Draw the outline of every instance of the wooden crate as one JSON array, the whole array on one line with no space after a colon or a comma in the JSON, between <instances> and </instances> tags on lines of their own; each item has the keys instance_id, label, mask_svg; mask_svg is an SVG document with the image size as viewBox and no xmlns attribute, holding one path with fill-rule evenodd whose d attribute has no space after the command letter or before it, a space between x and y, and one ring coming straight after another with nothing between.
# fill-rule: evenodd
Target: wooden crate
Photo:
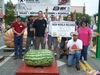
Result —
<instances>
[{"instance_id":1,"label":"wooden crate","mask_svg":"<svg viewBox=\"0 0 100 75\"><path fill-rule=\"evenodd\" d=\"M22 62L22 63L16 72L16 75L59 75L59 73L57 63L55 59L52 65L53 66L44 67L40 68L42 67L31 67L26 65L25 62Z\"/></svg>"}]
</instances>

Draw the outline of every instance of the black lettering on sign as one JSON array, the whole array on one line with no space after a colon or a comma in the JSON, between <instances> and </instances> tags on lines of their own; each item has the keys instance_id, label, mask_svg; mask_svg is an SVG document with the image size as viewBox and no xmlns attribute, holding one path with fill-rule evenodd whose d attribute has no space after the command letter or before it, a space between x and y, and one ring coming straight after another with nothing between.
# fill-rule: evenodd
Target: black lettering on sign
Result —
<instances>
[{"instance_id":1,"label":"black lettering on sign","mask_svg":"<svg viewBox=\"0 0 100 75\"><path fill-rule=\"evenodd\" d=\"M66 12L58 12L58 14L62 14L67 15L70 13Z\"/></svg>"},{"instance_id":2,"label":"black lettering on sign","mask_svg":"<svg viewBox=\"0 0 100 75\"><path fill-rule=\"evenodd\" d=\"M52 9L55 11L61 10L60 11L69 9L69 8L56 6Z\"/></svg>"},{"instance_id":3,"label":"black lettering on sign","mask_svg":"<svg viewBox=\"0 0 100 75\"><path fill-rule=\"evenodd\" d=\"M58 24L58 26L65 26L65 24Z\"/></svg>"},{"instance_id":4,"label":"black lettering on sign","mask_svg":"<svg viewBox=\"0 0 100 75\"><path fill-rule=\"evenodd\" d=\"M27 12L19 12L19 14L27 14Z\"/></svg>"},{"instance_id":5,"label":"black lettering on sign","mask_svg":"<svg viewBox=\"0 0 100 75\"><path fill-rule=\"evenodd\" d=\"M57 7L56 5L53 9L54 11L58 11L59 9L58 5Z\"/></svg>"},{"instance_id":6,"label":"black lettering on sign","mask_svg":"<svg viewBox=\"0 0 100 75\"><path fill-rule=\"evenodd\" d=\"M30 14L38 14L38 12L30 12Z\"/></svg>"},{"instance_id":7,"label":"black lettering on sign","mask_svg":"<svg viewBox=\"0 0 100 75\"><path fill-rule=\"evenodd\" d=\"M26 3L40 3L40 1L38 0L26 0Z\"/></svg>"},{"instance_id":8,"label":"black lettering on sign","mask_svg":"<svg viewBox=\"0 0 100 75\"><path fill-rule=\"evenodd\" d=\"M66 7L60 7L60 10L66 10Z\"/></svg>"},{"instance_id":9,"label":"black lettering on sign","mask_svg":"<svg viewBox=\"0 0 100 75\"><path fill-rule=\"evenodd\" d=\"M56 13L52 12L48 12L48 14L49 14L51 15Z\"/></svg>"},{"instance_id":10,"label":"black lettering on sign","mask_svg":"<svg viewBox=\"0 0 100 75\"><path fill-rule=\"evenodd\" d=\"M52 24L53 26L57 26L57 24Z\"/></svg>"}]
</instances>

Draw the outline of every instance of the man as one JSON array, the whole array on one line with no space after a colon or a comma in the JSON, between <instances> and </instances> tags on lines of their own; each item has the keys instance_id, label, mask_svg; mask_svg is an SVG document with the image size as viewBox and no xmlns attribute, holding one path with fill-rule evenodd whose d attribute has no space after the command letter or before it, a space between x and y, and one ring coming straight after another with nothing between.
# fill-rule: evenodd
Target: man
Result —
<instances>
[{"instance_id":1,"label":"man","mask_svg":"<svg viewBox=\"0 0 100 75\"><path fill-rule=\"evenodd\" d=\"M34 33L36 40L35 38L36 44L36 48L38 51L39 47L39 46L41 42L41 46L43 50L45 48L44 43L44 38L45 30L47 26L47 22L46 21L43 17L43 13L44 12L40 11L38 13L38 20L37 18L34 22Z\"/></svg>"},{"instance_id":2,"label":"man","mask_svg":"<svg viewBox=\"0 0 100 75\"><path fill-rule=\"evenodd\" d=\"M68 52L67 50L65 54L65 43L66 40L70 40L72 38L70 37L62 37L60 45L60 55L59 59L62 59L64 55L66 55L66 60L68 57ZM67 17L67 21L71 21L72 20L71 15L68 15Z\"/></svg>"},{"instance_id":3,"label":"man","mask_svg":"<svg viewBox=\"0 0 100 75\"><path fill-rule=\"evenodd\" d=\"M20 16L17 16L16 19L16 23L15 21L12 25L12 29L14 33L14 46L15 58L14 56L15 61L19 56L20 59L24 58L22 56L22 52L23 46L22 48L23 44L23 35L25 27L23 24L22 22L21 24L21 20ZM18 49L19 46L19 51Z\"/></svg>"},{"instance_id":4,"label":"man","mask_svg":"<svg viewBox=\"0 0 100 75\"><path fill-rule=\"evenodd\" d=\"M76 58L76 69L79 70L80 70L79 62L81 54L82 46L82 41L78 39L78 33L77 32L73 32L73 39L70 40L65 42L66 44L66 49L69 49L68 60L67 66L68 65L70 68L72 66L74 62L74 58Z\"/></svg>"},{"instance_id":5,"label":"man","mask_svg":"<svg viewBox=\"0 0 100 75\"><path fill-rule=\"evenodd\" d=\"M25 54L29 49L29 47L31 43L32 40L33 43L34 48L33 46L34 50L35 49L35 45L34 36L34 27L33 29L34 25L33 27L34 23L34 18L31 14L30 16L29 19L29 23L28 21L26 25L27 27L27 38L26 45L26 49Z\"/></svg>"},{"instance_id":6,"label":"man","mask_svg":"<svg viewBox=\"0 0 100 75\"><path fill-rule=\"evenodd\" d=\"M47 20L49 25L48 26L48 48L50 51L52 47L52 43L54 47L54 56L58 55L57 54L58 44L57 37L52 37L51 34L52 31L51 30L52 27L51 22L53 21L57 21L56 17L53 15L51 15L51 21L48 17L48 9L46 9L46 13L45 16ZM61 16L60 14L58 21L59 19L60 21Z\"/></svg>"},{"instance_id":7,"label":"man","mask_svg":"<svg viewBox=\"0 0 100 75\"><path fill-rule=\"evenodd\" d=\"M96 44L96 42L97 38L96 40L97 36L96 35L98 23L95 24L97 25L93 25L93 38L92 40L93 44L93 48Z\"/></svg>"}]
</instances>

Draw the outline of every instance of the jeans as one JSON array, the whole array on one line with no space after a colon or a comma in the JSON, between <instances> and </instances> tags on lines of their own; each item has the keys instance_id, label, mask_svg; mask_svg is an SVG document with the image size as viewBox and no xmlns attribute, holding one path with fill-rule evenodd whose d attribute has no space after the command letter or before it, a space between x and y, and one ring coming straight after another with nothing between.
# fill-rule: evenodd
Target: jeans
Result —
<instances>
[{"instance_id":1,"label":"jeans","mask_svg":"<svg viewBox=\"0 0 100 75\"><path fill-rule=\"evenodd\" d=\"M60 48L63 49L65 48L65 44L66 38L62 37L60 45Z\"/></svg>"},{"instance_id":2,"label":"jeans","mask_svg":"<svg viewBox=\"0 0 100 75\"><path fill-rule=\"evenodd\" d=\"M65 37L67 38L63 37L62 37L60 45L60 48L63 49L65 48L65 42L66 40L70 40L72 38L70 37Z\"/></svg>"},{"instance_id":3,"label":"jeans","mask_svg":"<svg viewBox=\"0 0 100 75\"><path fill-rule=\"evenodd\" d=\"M15 56L22 56L22 52L23 46L22 48L23 44L23 36L18 36L14 35L14 48ZM19 46L19 51L18 49Z\"/></svg>"},{"instance_id":4,"label":"jeans","mask_svg":"<svg viewBox=\"0 0 100 75\"><path fill-rule=\"evenodd\" d=\"M67 64L70 68L72 66L74 62L74 58L76 58L76 65L79 65L80 55L81 57L81 52L80 51L76 51L75 54L69 54L68 57L68 63Z\"/></svg>"},{"instance_id":5,"label":"jeans","mask_svg":"<svg viewBox=\"0 0 100 75\"><path fill-rule=\"evenodd\" d=\"M81 52L81 55L80 60L82 60L82 55L84 59L86 62L87 60L87 54L88 46L83 46L83 48Z\"/></svg>"},{"instance_id":6,"label":"jeans","mask_svg":"<svg viewBox=\"0 0 100 75\"><path fill-rule=\"evenodd\" d=\"M35 44L36 46L35 42L34 37L27 37L26 46L25 54L29 49L29 47L31 43L32 40L33 42L33 49L37 49L36 48Z\"/></svg>"}]
</instances>

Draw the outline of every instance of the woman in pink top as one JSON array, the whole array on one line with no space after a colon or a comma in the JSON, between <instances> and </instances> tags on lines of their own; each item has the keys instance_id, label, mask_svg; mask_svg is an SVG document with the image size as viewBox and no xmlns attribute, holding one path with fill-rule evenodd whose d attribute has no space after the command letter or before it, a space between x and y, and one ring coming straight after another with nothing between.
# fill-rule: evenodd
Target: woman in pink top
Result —
<instances>
[{"instance_id":1,"label":"woman in pink top","mask_svg":"<svg viewBox=\"0 0 100 75\"><path fill-rule=\"evenodd\" d=\"M81 56L80 60L82 60L82 55L84 59L84 63L86 63L87 59L87 54L88 46L90 45L91 39L92 35L91 37L92 34L91 29L87 27L87 22L86 21L82 21L81 24L81 26L78 30L78 35L79 33L78 37L81 41L82 39L83 44L83 48L81 52Z\"/></svg>"}]
</instances>

